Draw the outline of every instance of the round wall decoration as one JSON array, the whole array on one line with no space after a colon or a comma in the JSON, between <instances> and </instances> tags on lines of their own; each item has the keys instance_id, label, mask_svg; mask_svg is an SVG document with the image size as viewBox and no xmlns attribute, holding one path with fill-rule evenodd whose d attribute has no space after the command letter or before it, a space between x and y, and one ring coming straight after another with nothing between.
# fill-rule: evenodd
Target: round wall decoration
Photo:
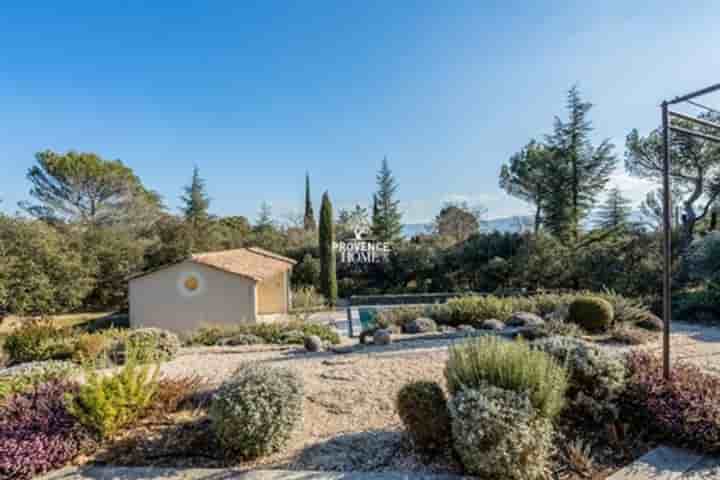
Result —
<instances>
[{"instance_id":1,"label":"round wall decoration","mask_svg":"<svg viewBox=\"0 0 720 480\"><path fill-rule=\"evenodd\" d=\"M181 295L189 297L190 296L194 296L202 293L206 290L206 285L202 274L196 271L187 271L181 273L178 278L177 287Z\"/></svg>"}]
</instances>

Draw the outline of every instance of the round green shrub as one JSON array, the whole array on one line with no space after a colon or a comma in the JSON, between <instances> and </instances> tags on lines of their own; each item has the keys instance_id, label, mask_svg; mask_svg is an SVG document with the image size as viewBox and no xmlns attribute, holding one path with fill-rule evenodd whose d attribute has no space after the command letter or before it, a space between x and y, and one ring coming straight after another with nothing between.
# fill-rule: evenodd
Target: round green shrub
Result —
<instances>
[{"instance_id":1,"label":"round green shrub","mask_svg":"<svg viewBox=\"0 0 720 480\"><path fill-rule=\"evenodd\" d=\"M532 347L545 352L554 357L568 369L570 376L567 394L570 401L569 406L574 413L579 413L582 418L589 418L599 423L605 423L617 420L619 413L619 400L624 391L628 376L626 364L621 357L613 355L598 347L587 343L575 338L563 337L550 337L532 342Z\"/></svg>"},{"instance_id":2,"label":"round green shrub","mask_svg":"<svg viewBox=\"0 0 720 480\"><path fill-rule=\"evenodd\" d=\"M484 478L519 480L538 480L547 478L549 467L549 460L552 449L552 426L550 421L536 413L528 396L523 393L514 392L490 386L485 386L478 390L464 390L453 397L449 404L451 419L453 445L467 473Z\"/></svg>"},{"instance_id":3,"label":"round green shrub","mask_svg":"<svg viewBox=\"0 0 720 480\"><path fill-rule=\"evenodd\" d=\"M614 311L612 306L608 301L601 298L593 297L579 297L572 302L569 307L568 320L569 321L578 325L585 330L592 333L603 332L607 331L612 324L614 316Z\"/></svg>"},{"instance_id":4,"label":"round green shrub","mask_svg":"<svg viewBox=\"0 0 720 480\"><path fill-rule=\"evenodd\" d=\"M172 332L163 329L152 327L134 329L125 337L117 341L112 348L111 357L114 362L120 364L124 363L127 357L128 352L132 350L138 362L143 363L173 360L179 351L181 344L178 336Z\"/></svg>"},{"instance_id":5,"label":"round green shrub","mask_svg":"<svg viewBox=\"0 0 720 480\"><path fill-rule=\"evenodd\" d=\"M249 363L240 366L231 379L221 385L212 398L209 409L209 416L212 428L226 454L239 456L244 459L250 459L269 454L282 448L288 441L292 433L302 421L303 381L295 371L283 368L274 368L254 363Z\"/></svg>"},{"instance_id":6,"label":"round green shrub","mask_svg":"<svg viewBox=\"0 0 720 480\"><path fill-rule=\"evenodd\" d=\"M436 382L424 381L415 381L402 387L398 394L396 402L398 413L413 443L418 450L430 452L439 452L445 449L450 443L450 420L446 397L441 387Z\"/></svg>"}]
</instances>

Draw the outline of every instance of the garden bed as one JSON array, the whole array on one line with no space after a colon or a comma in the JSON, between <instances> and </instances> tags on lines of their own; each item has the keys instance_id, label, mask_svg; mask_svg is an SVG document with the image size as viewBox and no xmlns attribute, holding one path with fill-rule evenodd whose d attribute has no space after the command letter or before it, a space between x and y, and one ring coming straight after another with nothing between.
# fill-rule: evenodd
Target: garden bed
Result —
<instances>
[{"instance_id":1,"label":"garden bed","mask_svg":"<svg viewBox=\"0 0 720 480\"><path fill-rule=\"evenodd\" d=\"M416 473L462 473L462 467L450 452L433 457L416 453L405 436L394 402L400 388L410 381L429 380L444 384L443 372L448 356L445 342L428 344L427 338L416 343L408 339L389 348L367 346L346 355L328 353L306 354L295 348L273 348L261 350L251 347L242 347L188 351L162 366L162 373L169 376L195 374L211 380L210 390L229 377L238 365L249 360L277 366L289 366L300 374L305 384L304 419L302 427L282 451L250 462L241 462L223 457L210 432L206 411L202 408L180 412L160 421L148 420L122 434L96 455L84 460L117 465L183 467L218 467L231 466L243 469L270 468L300 470L355 471L404 471ZM624 441L623 445L634 444L629 449L598 443L604 432L582 432L582 439L578 441L576 426L569 421L561 424L557 442L558 450L553 467L561 478L584 478L588 470L577 473L578 466L573 463L583 447L592 444L594 461L590 471L608 473L629 463L650 448L649 443ZM423 348L421 353L414 352L414 348Z\"/></svg>"}]
</instances>

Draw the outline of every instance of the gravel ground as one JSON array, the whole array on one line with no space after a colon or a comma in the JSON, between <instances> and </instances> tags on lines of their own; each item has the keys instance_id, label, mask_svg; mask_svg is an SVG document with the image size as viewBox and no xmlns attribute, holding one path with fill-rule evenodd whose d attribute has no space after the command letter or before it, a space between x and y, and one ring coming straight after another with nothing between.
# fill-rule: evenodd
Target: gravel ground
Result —
<instances>
[{"instance_id":1,"label":"gravel ground","mask_svg":"<svg viewBox=\"0 0 720 480\"><path fill-rule=\"evenodd\" d=\"M403 338L386 347L352 347L353 343L346 338L338 350L346 353L305 353L302 348L269 346L184 348L179 357L161 366L163 375L172 376L194 374L203 377L212 387L229 378L241 362L254 361L293 368L302 375L305 385L304 424L283 451L254 462L238 465L242 469L265 468L283 468L296 470L359 471L403 471L421 473L456 473L461 470L452 458L420 459L407 444L394 404L398 390L407 382L420 379L435 380L444 386L443 371L447 355L447 346L458 338L432 336L421 340L415 335L413 342ZM720 372L720 328L678 323L674 325L673 346L674 357L694 362L706 368ZM189 466L218 466L214 463L201 458L183 460ZM180 429L164 436L180 439L187 435L187 430ZM211 453L213 447L204 445L211 441L201 438L196 441ZM643 347L653 350L661 348L659 340ZM617 352L625 351L629 347L605 346ZM176 458L161 460L171 465L179 463ZM207 421L195 416L192 421ZM194 452L194 447L186 447L188 452ZM207 424L199 430L207 431Z\"/></svg>"},{"instance_id":2,"label":"gravel ground","mask_svg":"<svg viewBox=\"0 0 720 480\"><path fill-rule=\"evenodd\" d=\"M283 451L251 463L242 463L239 468L286 468L295 470L360 471L402 471L430 473L456 473L460 469L453 458L420 459L411 449L402 433L402 426L394 406L394 400L399 389L407 382L420 379L436 380L443 384L443 371L450 339L429 339L424 341L399 342L387 347L367 347L343 354L329 352L310 354L297 347L205 347L184 349L178 358L162 365L162 374L167 376L200 375L213 387L230 377L240 363L252 361L293 368L301 374L305 384L304 424ZM200 458L187 463L197 466L215 464ZM137 435L143 436L151 433L138 431ZM178 431L173 436L183 436L184 432ZM118 462L117 456L109 462Z\"/></svg>"}]
</instances>

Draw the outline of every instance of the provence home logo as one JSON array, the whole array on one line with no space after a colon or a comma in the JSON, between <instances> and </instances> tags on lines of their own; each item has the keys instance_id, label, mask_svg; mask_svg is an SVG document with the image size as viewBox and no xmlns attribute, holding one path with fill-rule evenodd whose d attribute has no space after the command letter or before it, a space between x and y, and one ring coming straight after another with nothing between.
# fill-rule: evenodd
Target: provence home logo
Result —
<instances>
[{"instance_id":1,"label":"provence home logo","mask_svg":"<svg viewBox=\"0 0 720 480\"><path fill-rule=\"evenodd\" d=\"M355 237L349 240L333 242L333 247L339 255L340 262L352 264L366 264L379 263L386 260L391 248L389 243L375 240L368 238L370 231L370 226L366 220L357 220L351 223L351 228Z\"/></svg>"}]
</instances>

